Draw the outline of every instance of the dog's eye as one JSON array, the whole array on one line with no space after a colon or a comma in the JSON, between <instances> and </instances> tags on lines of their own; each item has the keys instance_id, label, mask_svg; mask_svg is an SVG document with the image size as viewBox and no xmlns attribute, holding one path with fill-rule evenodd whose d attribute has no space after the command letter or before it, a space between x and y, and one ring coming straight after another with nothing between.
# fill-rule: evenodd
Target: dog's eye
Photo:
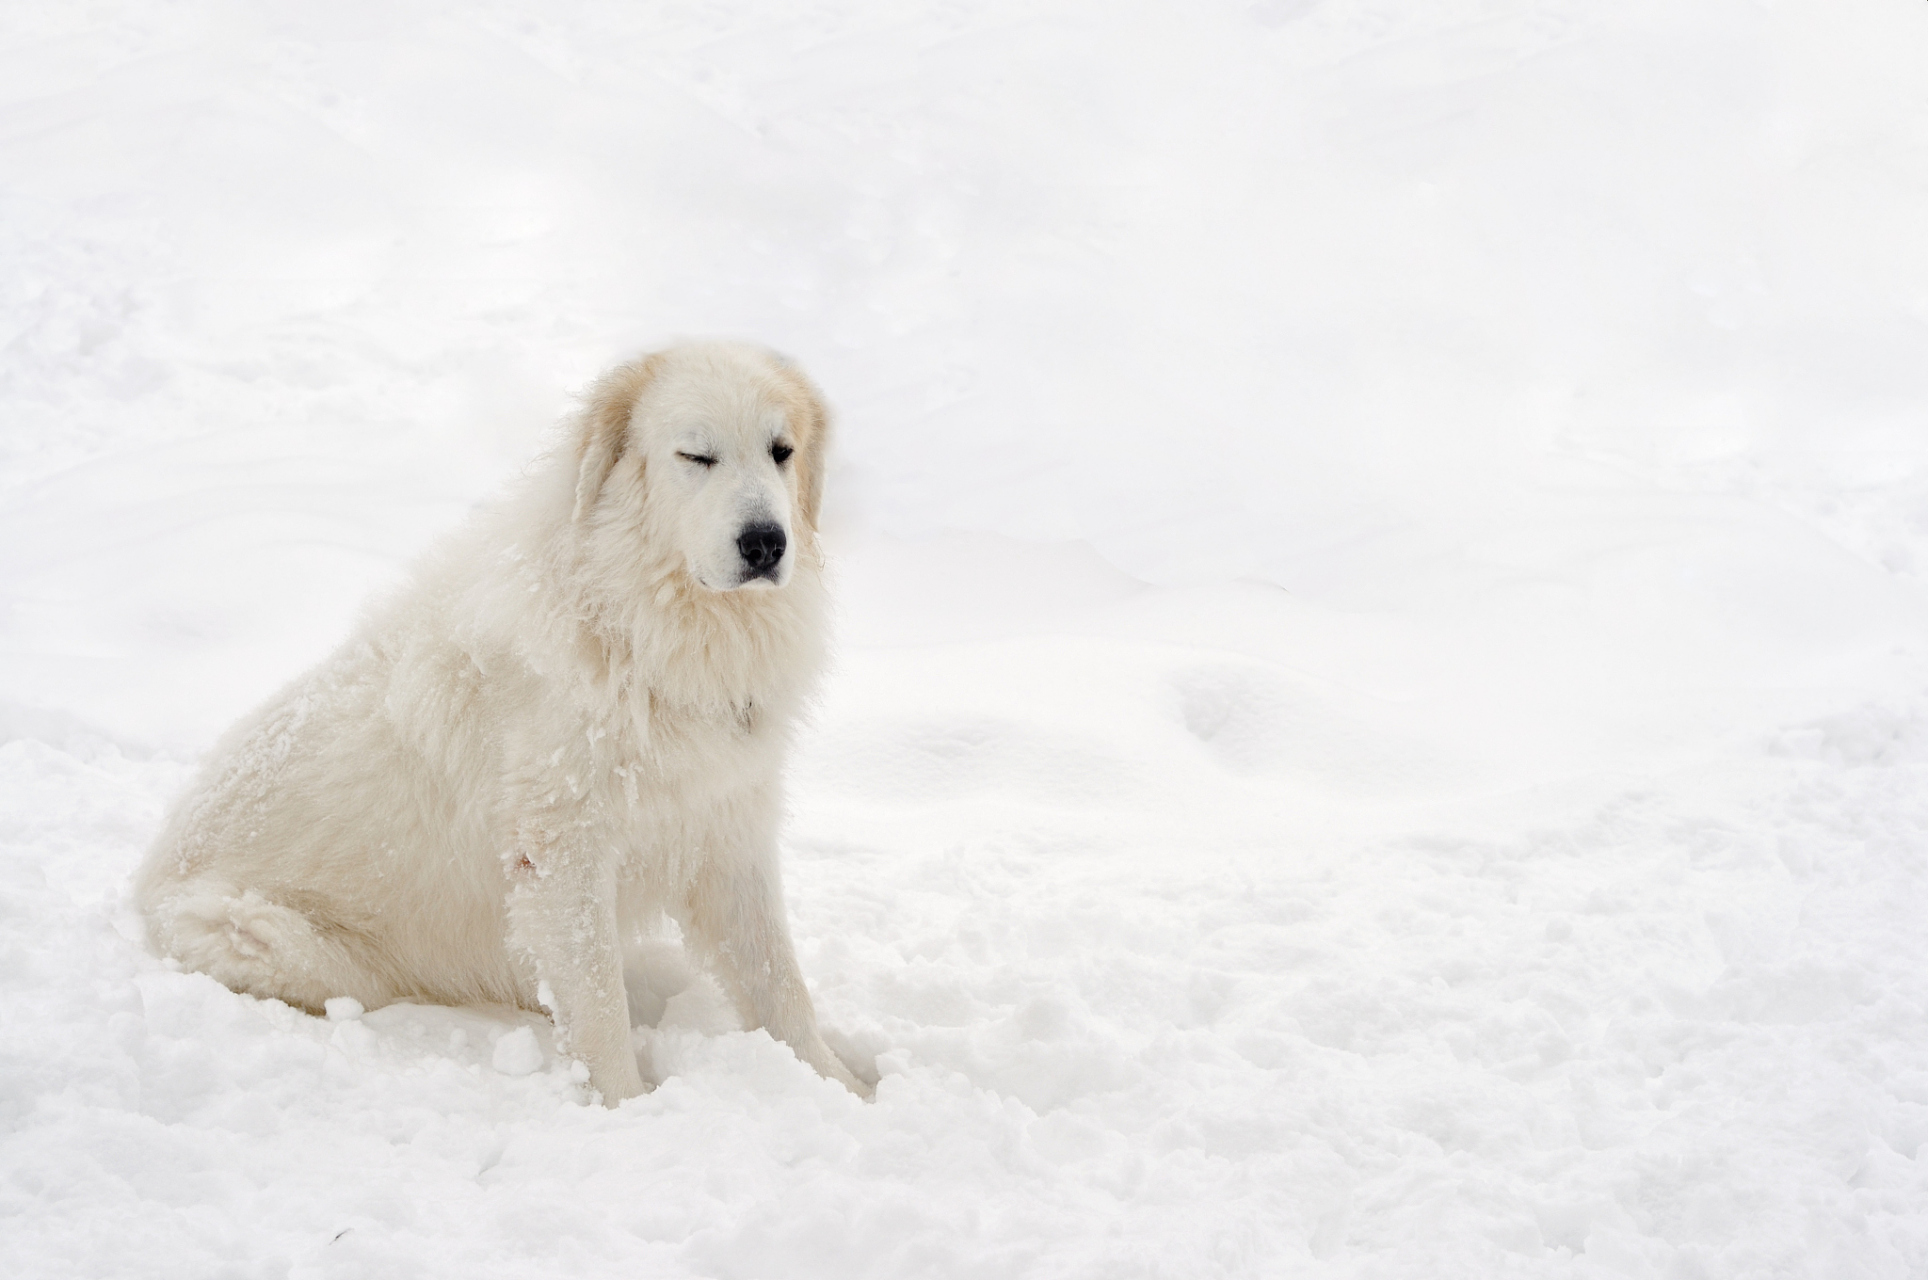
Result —
<instances>
[{"instance_id":1,"label":"dog's eye","mask_svg":"<svg viewBox=\"0 0 1928 1280\"><path fill-rule=\"evenodd\" d=\"M779 442L772 445L771 454L775 462L780 465L787 461L792 455L794 451L791 446Z\"/></svg>"},{"instance_id":2,"label":"dog's eye","mask_svg":"<svg viewBox=\"0 0 1928 1280\"><path fill-rule=\"evenodd\" d=\"M677 456L685 460L699 465L705 468L713 467L717 461L716 456L693 454L679 451Z\"/></svg>"}]
</instances>

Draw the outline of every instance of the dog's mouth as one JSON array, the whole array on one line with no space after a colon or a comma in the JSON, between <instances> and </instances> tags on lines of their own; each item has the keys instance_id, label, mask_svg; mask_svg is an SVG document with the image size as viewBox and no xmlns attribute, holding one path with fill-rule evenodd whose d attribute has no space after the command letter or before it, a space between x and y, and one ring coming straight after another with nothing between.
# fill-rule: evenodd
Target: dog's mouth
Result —
<instances>
[{"instance_id":1,"label":"dog's mouth","mask_svg":"<svg viewBox=\"0 0 1928 1280\"><path fill-rule=\"evenodd\" d=\"M781 524L766 517L753 518L738 529L727 549L715 548L706 555L692 555L686 564L690 576L705 589L722 593L746 589L765 590L781 588L790 578L796 555L788 530Z\"/></svg>"},{"instance_id":2,"label":"dog's mouth","mask_svg":"<svg viewBox=\"0 0 1928 1280\"><path fill-rule=\"evenodd\" d=\"M780 589L785 585L781 572L781 566L774 566L758 569L747 569L733 580L715 581L692 565L689 570L689 577L702 589L719 594L727 594L741 590L763 591Z\"/></svg>"}]
</instances>

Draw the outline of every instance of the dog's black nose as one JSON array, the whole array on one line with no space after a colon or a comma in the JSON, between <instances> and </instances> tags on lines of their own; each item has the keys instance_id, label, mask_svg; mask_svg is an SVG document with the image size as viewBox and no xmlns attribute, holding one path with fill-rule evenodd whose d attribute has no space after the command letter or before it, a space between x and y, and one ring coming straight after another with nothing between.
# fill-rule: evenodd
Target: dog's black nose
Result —
<instances>
[{"instance_id":1,"label":"dog's black nose","mask_svg":"<svg viewBox=\"0 0 1928 1280\"><path fill-rule=\"evenodd\" d=\"M752 571L762 571L775 568L786 550L787 540L783 528L775 523L763 522L746 526L739 535L738 544L740 555Z\"/></svg>"}]
</instances>

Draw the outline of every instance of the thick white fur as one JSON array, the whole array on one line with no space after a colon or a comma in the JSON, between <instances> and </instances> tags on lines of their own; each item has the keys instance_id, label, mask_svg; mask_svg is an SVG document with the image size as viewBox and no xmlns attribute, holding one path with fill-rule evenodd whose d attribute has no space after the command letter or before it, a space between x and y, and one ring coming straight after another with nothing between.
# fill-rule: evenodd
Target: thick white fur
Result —
<instances>
[{"instance_id":1,"label":"thick white fur","mask_svg":"<svg viewBox=\"0 0 1928 1280\"><path fill-rule=\"evenodd\" d=\"M622 955L626 943L667 911L754 1028L764 1027L825 1076L867 1093L821 1038L788 933L777 858L781 767L792 723L820 671L825 603L815 529L828 421L815 388L784 360L754 348L716 343L679 347L616 368L599 383L572 430L571 447L545 460L503 504L487 510L418 567L410 586L372 612L349 642L229 732L175 811L136 880L156 948L236 989L314 1010L339 995L372 1007L401 999L545 1008L609 1105L645 1089L630 1039ZM789 544L776 573L740 582L739 532L755 522L782 527Z\"/></svg>"}]
</instances>

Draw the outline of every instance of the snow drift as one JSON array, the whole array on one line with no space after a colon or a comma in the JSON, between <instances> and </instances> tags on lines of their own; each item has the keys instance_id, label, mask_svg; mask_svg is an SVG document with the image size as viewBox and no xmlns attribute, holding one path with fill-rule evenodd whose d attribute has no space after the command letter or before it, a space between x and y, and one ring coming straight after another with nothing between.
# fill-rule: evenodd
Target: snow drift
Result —
<instances>
[{"instance_id":1,"label":"snow drift","mask_svg":"<svg viewBox=\"0 0 1928 1280\"><path fill-rule=\"evenodd\" d=\"M1103 4L255 5L13 5L0 27L0 1267L17 1275L1362 1275L1911 1276L1928 1266L1928 394L1919 357L1928 324L1928 9L1886 3L1267 0L1128 12ZM831 511L842 606L839 666L795 770L787 874L801 957L839 1051L882 1077L865 1106L732 1018L669 940L632 986L637 1048L660 1087L613 1113L589 1108L539 1019L407 1005L312 1018L165 968L141 947L125 881L196 756L228 722L337 642L361 599L541 448L571 394L614 359L678 333L753 335L800 357L842 411Z\"/></svg>"}]
</instances>

